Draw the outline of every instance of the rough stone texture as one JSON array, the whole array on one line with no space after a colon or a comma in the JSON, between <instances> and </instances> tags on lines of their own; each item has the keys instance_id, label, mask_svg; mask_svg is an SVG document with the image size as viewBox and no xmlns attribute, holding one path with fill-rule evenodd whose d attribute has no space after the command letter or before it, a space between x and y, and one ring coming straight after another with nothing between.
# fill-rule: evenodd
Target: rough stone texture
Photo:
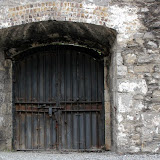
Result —
<instances>
[{"instance_id":1,"label":"rough stone texture","mask_svg":"<svg viewBox=\"0 0 160 160\"><path fill-rule=\"evenodd\" d=\"M30 153L24 152L0 152L0 160L36 160L42 160L46 159L53 160L90 160L127 160L158 160L160 159L160 155L158 154L153 155L149 154L135 155L125 154L127 155L119 155L115 153L111 152L93 153L94 152L88 153L76 153L74 152L70 153L66 153L64 152L63 154L59 152L43 152L39 153L29 152Z\"/></svg>"},{"instance_id":2,"label":"rough stone texture","mask_svg":"<svg viewBox=\"0 0 160 160\"><path fill-rule=\"evenodd\" d=\"M12 134L12 72L11 61L9 60L5 60L3 52L0 52L0 150L2 150L11 149L12 141L11 142Z\"/></svg>"},{"instance_id":3,"label":"rough stone texture","mask_svg":"<svg viewBox=\"0 0 160 160\"><path fill-rule=\"evenodd\" d=\"M131 153L143 152L160 153L160 92L160 10L160 0L100 0L80 0L76 1L70 0L64 1L44 0L13 0L6 1L2 0L0 2L0 28L6 28L27 23L33 22L53 20L60 21L67 21L89 23L111 28L117 31L117 40L114 46L110 51L112 54L109 73L110 77L108 80L110 96L105 96L111 98L105 100L106 108L110 105L106 102L110 101L111 105L111 121L112 127L111 131L112 139L112 149L119 152L124 153L128 152ZM4 33L1 48L0 71L0 108L0 125L1 149L10 148L11 140L11 105L11 68L9 63L4 60L4 55L3 51L9 50L13 54L18 52L14 48L17 44L18 41L14 41L14 37L23 33L20 38L24 43L25 35L23 26L20 26L19 29L14 28L0 30L1 34ZM8 46L6 45L8 40L13 43ZM23 48L24 47L23 43L19 42ZM10 117L8 122L6 116ZM30 24L25 26L35 26ZM8 37L4 42L3 40L6 38L4 36ZM10 123L10 128L6 125ZM32 28L30 29L35 31L37 30ZM105 63L108 63L107 58ZM89 35L85 34L84 37Z\"/></svg>"},{"instance_id":4,"label":"rough stone texture","mask_svg":"<svg viewBox=\"0 0 160 160\"><path fill-rule=\"evenodd\" d=\"M160 141L159 126L160 122L159 117L159 104L160 100L159 93L160 86L159 81L159 53L159 40L160 26L156 24L158 24L159 20L160 2L156 1L140 1L135 5L138 5L139 9L138 15L139 19L143 25L139 31L134 35L134 39L131 44L126 47L122 52L122 56L124 60L124 64L128 67L129 74L124 78L119 80L118 89L119 95L118 101L119 107L117 107L118 113L119 111L118 118L119 132L117 137L119 138L119 145L124 148L130 152L149 152L156 153L160 152L160 148L159 145Z\"/></svg>"}]
</instances>

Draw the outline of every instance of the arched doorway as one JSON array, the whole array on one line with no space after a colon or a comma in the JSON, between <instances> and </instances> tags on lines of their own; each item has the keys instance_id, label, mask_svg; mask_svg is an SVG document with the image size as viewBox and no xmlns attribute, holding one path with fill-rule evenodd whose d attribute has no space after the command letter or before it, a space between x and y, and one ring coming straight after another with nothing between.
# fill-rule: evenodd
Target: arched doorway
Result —
<instances>
[{"instance_id":1,"label":"arched doorway","mask_svg":"<svg viewBox=\"0 0 160 160\"><path fill-rule=\"evenodd\" d=\"M52 149L65 150L97 150L103 148L105 142L104 133L104 66L103 57L96 52L92 50L79 47L69 46L49 46L45 47L40 47L23 53L15 58L14 71L14 86L15 124L15 150L48 150Z\"/></svg>"}]
</instances>

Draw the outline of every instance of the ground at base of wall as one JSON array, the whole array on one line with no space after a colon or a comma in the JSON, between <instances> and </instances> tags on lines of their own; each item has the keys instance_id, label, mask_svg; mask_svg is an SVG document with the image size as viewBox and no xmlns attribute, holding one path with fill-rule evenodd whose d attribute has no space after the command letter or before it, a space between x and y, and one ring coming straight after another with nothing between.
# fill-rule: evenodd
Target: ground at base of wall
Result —
<instances>
[{"instance_id":1,"label":"ground at base of wall","mask_svg":"<svg viewBox=\"0 0 160 160\"><path fill-rule=\"evenodd\" d=\"M115 153L111 152L93 153L95 152L89 153L74 153L76 152L68 153L62 153L64 154L57 152L52 153L50 152L40 152L42 153L34 152L0 152L0 160L160 160L160 154L156 154L152 155L148 154L136 155L119 155Z\"/></svg>"}]
</instances>

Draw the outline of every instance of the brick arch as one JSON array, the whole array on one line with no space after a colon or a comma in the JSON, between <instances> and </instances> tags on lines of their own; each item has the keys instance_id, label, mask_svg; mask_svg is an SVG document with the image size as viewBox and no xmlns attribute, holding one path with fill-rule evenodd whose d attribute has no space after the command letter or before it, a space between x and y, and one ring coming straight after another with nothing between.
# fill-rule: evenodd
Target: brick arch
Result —
<instances>
[{"instance_id":1,"label":"brick arch","mask_svg":"<svg viewBox=\"0 0 160 160\"><path fill-rule=\"evenodd\" d=\"M115 30L102 26L92 24L82 23L71 22L55 21L43 21L45 22L40 22L30 23L18 26L15 26L8 28L0 30L0 46L1 50L5 52L6 58L11 58L16 55L24 51L35 47L56 44L69 44L82 46L84 47L91 48L102 53L106 56L110 56L110 50L115 40L117 34Z\"/></svg>"},{"instance_id":2,"label":"brick arch","mask_svg":"<svg viewBox=\"0 0 160 160\"><path fill-rule=\"evenodd\" d=\"M5 24L2 26L8 27L16 25L19 25L32 22L44 21L48 20L67 21L81 22L101 25L105 25L105 23L109 20L106 18L108 14L108 7L104 6L100 6L95 4L89 3L72 1L72 2L61 1L55 0L57 1L33 2L29 1L25 3L19 3L16 5L9 7L7 11L4 12L6 13ZM0 27L1 29L1 25L0 23Z\"/></svg>"}]
</instances>

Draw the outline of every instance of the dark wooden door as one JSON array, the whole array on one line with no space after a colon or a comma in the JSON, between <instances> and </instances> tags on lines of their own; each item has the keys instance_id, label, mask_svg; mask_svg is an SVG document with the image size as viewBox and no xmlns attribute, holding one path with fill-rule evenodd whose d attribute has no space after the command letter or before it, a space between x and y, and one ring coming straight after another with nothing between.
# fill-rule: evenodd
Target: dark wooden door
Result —
<instances>
[{"instance_id":1,"label":"dark wooden door","mask_svg":"<svg viewBox=\"0 0 160 160\"><path fill-rule=\"evenodd\" d=\"M14 65L15 81L14 86L15 94L15 148L18 150L47 150L51 149L66 150L94 150L101 149L104 144L104 120L103 93L104 91L103 62L97 57L92 56L90 50L82 50L79 48L63 46L56 46L54 47L43 48L33 53L27 53L16 61Z\"/></svg>"}]
</instances>

